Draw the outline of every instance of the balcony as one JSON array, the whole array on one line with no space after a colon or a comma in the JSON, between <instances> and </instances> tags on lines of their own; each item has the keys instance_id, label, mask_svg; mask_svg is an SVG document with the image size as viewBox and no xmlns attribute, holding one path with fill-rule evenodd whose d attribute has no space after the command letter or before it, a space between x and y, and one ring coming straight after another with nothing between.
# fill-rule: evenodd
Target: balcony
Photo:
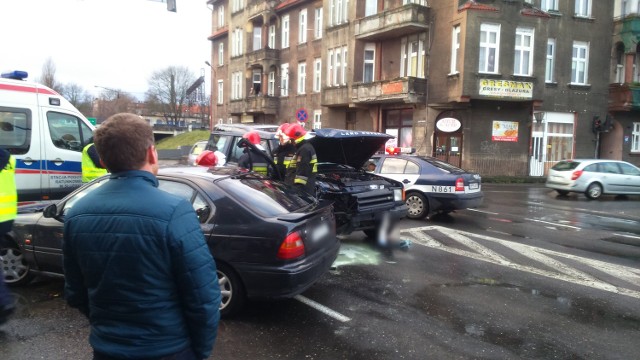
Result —
<instances>
[{"instance_id":1,"label":"balcony","mask_svg":"<svg viewBox=\"0 0 640 360\"><path fill-rule=\"evenodd\" d=\"M427 80L422 78L408 77L398 79L378 81L369 83L356 83L352 88L351 97L351 101L356 104L396 103L400 102L410 104L426 103L426 98Z\"/></svg>"},{"instance_id":2,"label":"balcony","mask_svg":"<svg viewBox=\"0 0 640 360\"><path fill-rule=\"evenodd\" d=\"M348 87L346 86L342 86L340 87L324 87L322 90L322 95L321 105L330 107L333 106L345 106L349 104Z\"/></svg>"},{"instance_id":3,"label":"balcony","mask_svg":"<svg viewBox=\"0 0 640 360\"><path fill-rule=\"evenodd\" d=\"M264 69L268 69L270 66L278 64L280 60L280 49L264 49L264 48L249 53L246 55L247 63L247 67L252 67L256 65L260 65Z\"/></svg>"},{"instance_id":4,"label":"balcony","mask_svg":"<svg viewBox=\"0 0 640 360\"><path fill-rule=\"evenodd\" d=\"M428 24L430 11L430 8L416 4L409 4L404 6L384 11L378 14L359 19L355 21L355 35L357 40L377 41L392 38L396 38L427 30L429 28Z\"/></svg>"},{"instance_id":5,"label":"balcony","mask_svg":"<svg viewBox=\"0 0 640 360\"><path fill-rule=\"evenodd\" d=\"M626 83L624 84L610 84L609 89L609 106L608 104L609 111L623 111L640 110L640 85L634 85Z\"/></svg>"},{"instance_id":6,"label":"balcony","mask_svg":"<svg viewBox=\"0 0 640 360\"><path fill-rule=\"evenodd\" d=\"M279 97L267 96L251 96L246 98L244 102L245 107L244 112L248 114L262 114L277 115L279 109L280 101Z\"/></svg>"},{"instance_id":7,"label":"balcony","mask_svg":"<svg viewBox=\"0 0 640 360\"><path fill-rule=\"evenodd\" d=\"M244 111L245 105L243 99L237 99L233 100L230 100L228 108L230 114L242 114Z\"/></svg>"},{"instance_id":8,"label":"balcony","mask_svg":"<svg viewBox=\"0 0 640 360\"><path fill-rule=\"evenodd\" d=\"M246 8L248 15L248 17L250 20L266 12L274 11L273 10L275 6L275 1L253 0L255 1L249 1Z\"/></svg>"}]
</instances>

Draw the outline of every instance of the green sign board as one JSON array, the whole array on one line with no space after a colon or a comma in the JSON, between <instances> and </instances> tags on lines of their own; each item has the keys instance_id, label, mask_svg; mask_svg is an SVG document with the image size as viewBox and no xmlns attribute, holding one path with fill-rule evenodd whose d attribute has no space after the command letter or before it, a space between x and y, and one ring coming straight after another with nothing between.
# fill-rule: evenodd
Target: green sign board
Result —
<instances>
[{"instance_id":1,"label":"green sign board","mask_svg":"<svg viewBox=\"0 0 640 360\"><path fill-rule=\"evenodd\" d=\"M90 118L87 118L92 125L96 125L96 121L97 119L92 117L88 117Z\"/></svg>"}]
</instances>

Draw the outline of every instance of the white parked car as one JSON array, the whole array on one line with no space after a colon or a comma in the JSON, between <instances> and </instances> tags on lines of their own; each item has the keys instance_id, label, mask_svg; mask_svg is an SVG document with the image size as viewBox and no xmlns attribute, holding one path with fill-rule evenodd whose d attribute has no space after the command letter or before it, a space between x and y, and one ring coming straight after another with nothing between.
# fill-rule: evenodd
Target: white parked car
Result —
<instances>
[{"instance_id":1,"label":"white parked car","mask_svg":"<svg viewBox=\"0 0 640 360\"><path fill-rule=\"evenodd\" d=\"M623 161L600 159L571 159L560 161L550 169L549 173L546 180L546 187L556 190L561 195L566 195L570 192L584 193L589 199L596 199L605 194L611 194L640 195L640 168Z\"/></svg>"}]
</instances>

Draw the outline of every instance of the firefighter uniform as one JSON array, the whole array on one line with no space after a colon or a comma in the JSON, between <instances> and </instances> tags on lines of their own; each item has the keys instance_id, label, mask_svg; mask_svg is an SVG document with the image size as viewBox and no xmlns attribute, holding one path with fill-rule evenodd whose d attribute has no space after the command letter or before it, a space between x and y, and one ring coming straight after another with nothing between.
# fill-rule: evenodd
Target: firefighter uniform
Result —
<instances>
[{"instance_id":1,"label":"firefighter uniform","mask_svg":"<svg viewBox=\"0 0 640 360\"><path fill-rule=\"evenodd\" d=\"M280 178L287 183L292 184L295 177L295 154L296 150L294 145L290 143L284 143L286 144L281 144L276 148L274 157L276 165Z\"/></svg>"},{"instance_id":2,"label":"firefighter uniform","mask_svg":"<svg viewBox=\"0 0 640 360\"><path fill-rule=\"evenodd\" d=\"M295 140L296 144L295 164L291 164L295 167L295 176L293 184L304 188L304 190L310 194L315 196L315 181L317 170L317 158L315 150L309 142L302 137L298 138L300 139Z\"/></svg>"},{"instance_id":3,"label":"firefighter uniform","mask_svg":"<svg viewBox=\"0 0 640 360\"><path fill-rule=\"evenodd\" d=\"M238 159L238 166L263 175L268 175L268 164L265 158L267 154L261 154L252 149L247 148L242 156Z\"/></svg>"}]
</instances>

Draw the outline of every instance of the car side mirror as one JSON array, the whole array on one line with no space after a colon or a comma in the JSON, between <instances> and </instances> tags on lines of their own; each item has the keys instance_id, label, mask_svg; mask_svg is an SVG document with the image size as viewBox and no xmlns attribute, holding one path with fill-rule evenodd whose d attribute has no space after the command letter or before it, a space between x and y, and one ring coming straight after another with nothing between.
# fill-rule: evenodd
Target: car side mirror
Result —
<instances>
[{"instance_id":1,"label":"car side mirror","mask_svg":"<svg viewBox=\"0 0 640 360\"><path fill-rule=\"evenodd\" d=\"M209 206L205 206L205 207L197 209L196 212L196 214L198 218L200 223L205 223L208 218L209 218L211 211L210 207Z\"/></svg>"},{"instance_id":2,"label":"car side mirror","mask_svg":"<svg viewBox=\"0 0 640 360\"><path fill-rule=\"evenodd\" d=\"M58 216L58 212L57 205L55 204L51 204L46 207L43 212L43 216L46 218L55 218Z\"/></svg>"}]
</instances>

